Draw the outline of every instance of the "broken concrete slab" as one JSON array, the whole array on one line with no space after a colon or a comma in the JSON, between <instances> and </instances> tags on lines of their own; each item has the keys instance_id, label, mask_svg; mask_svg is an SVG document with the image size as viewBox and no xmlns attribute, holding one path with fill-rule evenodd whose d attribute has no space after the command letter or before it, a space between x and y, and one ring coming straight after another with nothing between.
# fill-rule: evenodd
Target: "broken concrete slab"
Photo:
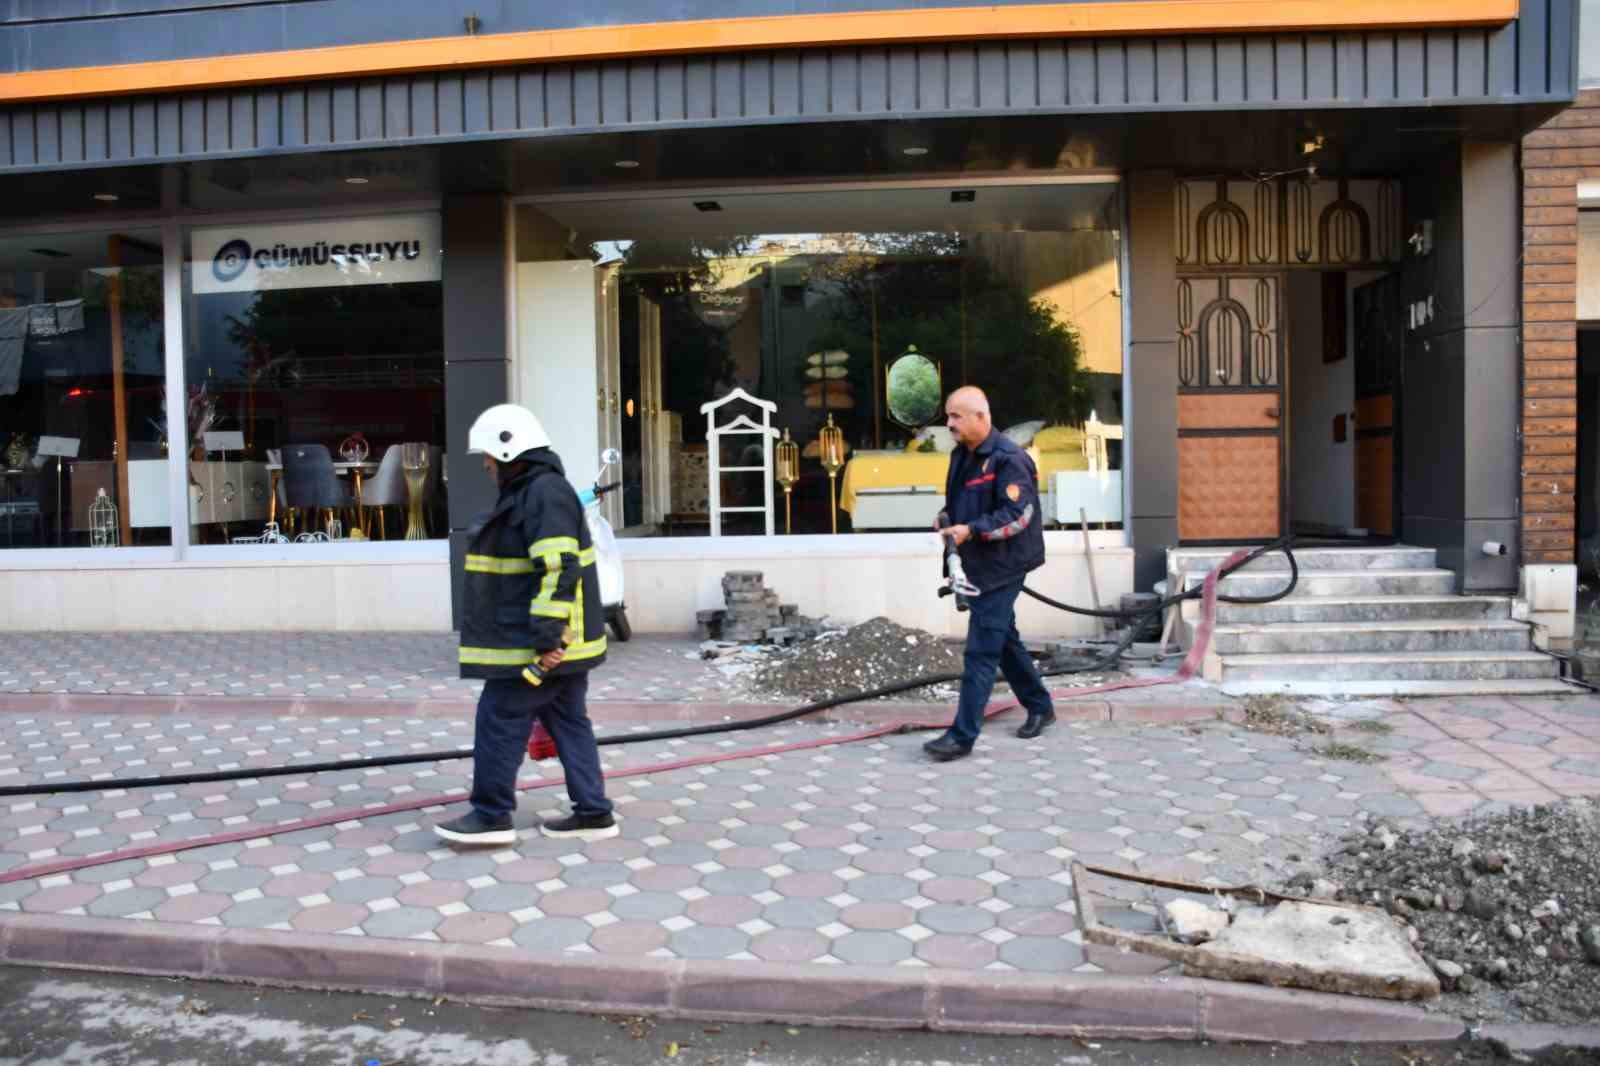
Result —
<instances>
[{"instance_id":1,"label":"broken concrete slab","mask_svg":"<svg viewBox=\"0 0 1600 1066\"><path fill-rule=\"evenodd\" d=\"M1432 999L1440 995L1440 981L1386 912L1360 905L1285 896L1253 886L1216 887L1073 863L1072 874L1083 938L1089 942L1132 950L1179 962L1189 975L1399 1000ZM1101 922L1088 887L1091 876L1167 889L1202 897L1219 896L1244 902L1235 908L1230 922L1207 942L1187 945L1170 936L1115 929Z\"/></svg>"},{"instance_id":2,"label":"broken concrete slab","mask_svg":"<svg viewBox=\"0 0 1600 1066\"><path fill-rule=\"evenodd\" d=\"M1401 999L1435 998L1439 993L1439 980L1389 915L1375 909L1327 903L1284 901L1265 908L1241 908L1230 925L1205 945L1196 959L1184 963L1186 970L1200 976L1262 980L1253 974L1273 973L1267 982L1323 991Z\"/></svg>"},{"instance_id":3,"label":"broken concrete slab","mask_svg":"<svg viewBox=\"0 0 1600 1066\"><path fill-rule=\"evenodd\" d=\"M1228 928L1230 919L1226 912L1215 909L1197 901L1179 898L1167 902L1164 907L1168 927L1174 937L1186 944L1197 944L1211 940L1217 935Z\"/></svg>"}]
</instances>

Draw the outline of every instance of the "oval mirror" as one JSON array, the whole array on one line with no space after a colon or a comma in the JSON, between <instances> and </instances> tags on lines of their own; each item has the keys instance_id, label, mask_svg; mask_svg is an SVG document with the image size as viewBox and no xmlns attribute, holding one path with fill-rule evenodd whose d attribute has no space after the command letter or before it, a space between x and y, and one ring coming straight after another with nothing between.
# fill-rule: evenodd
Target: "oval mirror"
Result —
<instances>
[{"instance_id":1,"label":"oval mirror","mask_svg":"<svg viewBox=\"0 0 1600 1066\"><path fill-rule=\"evenodd\" d=\"M919 428L935 420L940 410L942 398L941 375L939 365L916 351L914 346L893 361L888 368L886 389L888 413L895 422L908 428Z\"/></svg>"},{"instance_id":2,"label":"oval mirror","mask_svg":"<svg viewBox=\"0 0 1600 1066\"><path fill-rule=\"evenodd\" d=\"M614 448L606 448L601 454L601 460L603 464L607 466L616 464L620 462L621 456L620 452Z\"/></svg>"}]
</instances>

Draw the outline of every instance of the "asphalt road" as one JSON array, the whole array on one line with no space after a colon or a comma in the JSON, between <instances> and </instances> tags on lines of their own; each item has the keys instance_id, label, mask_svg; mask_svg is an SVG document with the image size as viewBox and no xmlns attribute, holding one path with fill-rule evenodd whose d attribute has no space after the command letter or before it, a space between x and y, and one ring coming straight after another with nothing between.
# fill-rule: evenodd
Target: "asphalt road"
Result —
<instances>
[{"instance_id":1,"label":"asphalt road","mask_svg":"<svg viewBox=\"0 0 1600 1066\"><path fill-rule=\"evenodd\" d=\"M0 1065L38 1066L362 1066L375 1061L383 1066L637 1066L1047 1066L1435 1066L1494 1058L1480 1046L1463 1055L1455 1046L1408 1049L1388 1047L1287 1047L1093 1042L1059 1039L699 1023L618 1016L599 1017L356 994L307 992L177 980L0 967Z\"/></svg>"}]
</instances>

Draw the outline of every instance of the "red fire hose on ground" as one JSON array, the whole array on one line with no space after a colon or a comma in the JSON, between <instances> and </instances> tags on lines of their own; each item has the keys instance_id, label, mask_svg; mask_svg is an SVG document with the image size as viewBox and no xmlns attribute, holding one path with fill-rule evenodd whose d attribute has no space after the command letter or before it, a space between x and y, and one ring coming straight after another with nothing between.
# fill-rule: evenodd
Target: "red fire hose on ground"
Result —
<instances>
[{"instance_id":1,"label":"red fire hose on ground","mask_svg":"<svg viewBox=\"0 0 1600 1066\"><path fill-rule=\"evenodd\" d=\"M1122 680L1108 684L1053 693L1057 699L1073 699L1097 694L1185 682L1196 675L1210 644L1218 602L1265 603L1287 596L1298 582L1298 569L1287 538L1251 551L1239 550L1207 575L1200 589L1182 591L1133 612L1093 611L1062 604L1025 589L1037 599L1069 612L1099 617L1142 618L1197 596L1201 599L1201 618L1194 643L1176 673L1167 677ZM19 868L0 873L0 884L67 873L100 865L273 836L379 816L451 804L468 799L467 793L453 793L322 814L306 819L197 838L159 843ZM177 785L224 780L245 780L470 757L471 749L282 767L124 780L111 779L0 788L0 797ZM679 738L771 726L833 707L959 679L959 674L926 676L865 692L850 693L758 719L621 735L599 739L601 745ZM748 758L756 758L946 727L944 722L903 721L851 734L715 754L607 771L607 779L619 779ZM1217 585L1223 577L1270 550L1283 550L1290 562L1290 581L1284 590L1267 597L1228 597L1218 594ZM1133 625L1114 651L1092 665L1041 671L1043 677L1083 672L1112 665L1132 643ZM518 783L518 791L548 788L565 782L560 776ZM984 715L989 719L1019 706L1015 701L989 706Z\"/></svg>"}]
</instances>

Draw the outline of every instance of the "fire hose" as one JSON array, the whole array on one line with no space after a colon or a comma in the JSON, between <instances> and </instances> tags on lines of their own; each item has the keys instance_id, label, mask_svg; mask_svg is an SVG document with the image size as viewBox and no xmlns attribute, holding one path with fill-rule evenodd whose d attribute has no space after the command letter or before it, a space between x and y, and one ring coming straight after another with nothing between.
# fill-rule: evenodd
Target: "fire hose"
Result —
<instances>
[{"instance_id":1,"label":"fire hose","mask_svg":"<svg viewBox=\"0 0 1600 1066\"><path fill-rule=\"evenodd\" d=\"M1175 591L1155 602L1127 610L1094 610L1067 605L1024 587L1026 594L1057 609L1084 616L1125 619L1131 623L1112 649L1085 662L1040 670L1041 678L1112 669L1131 646L1143 620L1191 599L1202 600L1202 615L1194 643L1177 672L1169 677L1130 679L1053 694L1075 698L1106 692L1178 683L1195 676L1208 649L1218 603L1265 604L1287 597L1298 584L1299 569L1291 548L1292 537L1284 537L1250 551L1238 550L1207 574L1200 587ZM316 763L127 779L105 779L0 787L0 798L182 785L300 775L471 758L471 748ZM410 799L398 803L333 812L297 821L257 827L196 839L173 841L0 872L0 884L115 862L288 833L364 818L448 804L467 798L464 793ZM758 718L617 735L596 739L600 746L671 740L770 727L843 705L960 680L960 672L924 675L868 690L845 693ZM894 722L860 733L704 756L607 772L607 778L621 778L942 728L945 723ZM1216 590L1221 579L1274 550L1284 552L1290 568L1286 587L1265 596L1224 596ZM550 787L563 782L558 776L519 783L518 791ZM1017 706L1014 702L987 708L985 718L993 717Z\"/></svg>"}]
</instances>

